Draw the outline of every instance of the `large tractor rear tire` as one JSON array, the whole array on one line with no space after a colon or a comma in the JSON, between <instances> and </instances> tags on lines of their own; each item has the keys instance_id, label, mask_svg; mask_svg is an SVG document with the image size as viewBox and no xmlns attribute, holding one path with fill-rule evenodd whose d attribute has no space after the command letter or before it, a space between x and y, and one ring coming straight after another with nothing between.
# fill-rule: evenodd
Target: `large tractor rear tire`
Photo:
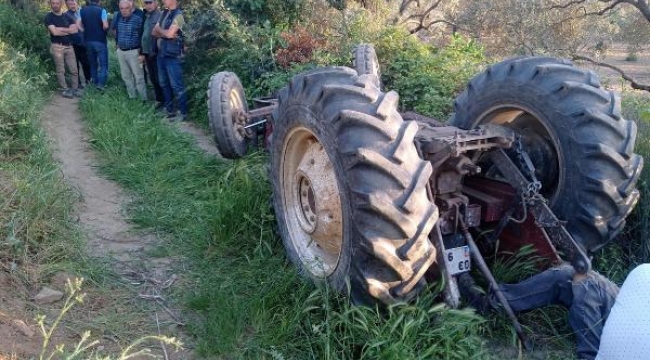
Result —
<instances>
[{"instance_id":1,"label":"large tractor rear tire","mask_svg":"<svg viewBox=\"0 0 650 360\"><path fill-rule=\"evenodd\" d=\"M208 92L208 113L209 123L212 130L217 147L221 155L226 158L233 159L239 158L247 154L251 130L243 129L247 123L246 115L248 107L243 88L236 74L229 72L220 72L213 75L209 81Z\"/></svg>"},{"instance_id":2,"label":"large tractor rear tire","mask_svg":"<svg viewBox=\"0 0 650 360\"><path fill-rule=\"evenodd\" d=\"M383 93L373 84L377 79L370 75L358 76L352 69L340 67L319 69L296 76L280 93L278 106L274 115L274 131L271 147L271 177L273 189L273 201L281 236L289 258L303 274L318 282L327 282L338 291L347 291L355 303L391 303L410 300L425 286L424 274L436 258L436 250L427 238L438 217L437 207L428 200L425 186L432 172L431 165L419 157L413 140L419 126L414 122L404 122L397 110L398 96L395 92Z\"/></svg>"},{"instance_id":3,"label":"large tractor rear tire","mask_svg":"<svg viewBox=\"0 0 650 360\"><path fill-rule=\"evenodd\" d=\"M622 118L619 97L601 88L598 78L594 73L576 68L567 60L534 57L510 59L494 65L471 80L467 88L455 101L455 115L449 121L450 125L468 129L487 123L501 124L515 130L521 136L523 147L530 155L536 170L536 176L542 183L542 194L549 200L551 208L560 219L567 221L567 228L573 237L590 252L596 251L618 234L625 224L625 220L638 201L639 194L635 187L643 165L643 158L633 153L637 130L635 123Z\"/></svg>"}]
</instances>

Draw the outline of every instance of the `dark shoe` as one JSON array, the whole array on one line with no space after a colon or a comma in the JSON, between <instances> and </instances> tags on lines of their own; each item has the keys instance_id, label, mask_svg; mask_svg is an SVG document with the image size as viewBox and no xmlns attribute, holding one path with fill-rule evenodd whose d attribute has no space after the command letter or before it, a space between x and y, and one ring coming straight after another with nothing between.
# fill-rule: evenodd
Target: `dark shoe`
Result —
<instances>
[{"instance_id":1,"label":"dark shoe","mask_svg":"<svg viewBox=\"0 0 650 360\"><path fill-rule=\"evenodd\" d=\"M478 313L484 316L490 312L491 307L488 297L480 291L474 280L469 273L463 273L457 276L457 282L460 293L467 305L477 310Z\"/></svg>"},{"instance_id":2,"label":"dark shoe","mask_svg":"<svg viewBox=\"0 0 650 360\"><path fill-rule=\"evenodd\" d=\"M74 96L73 91L69 89L65 89L61 91L61 96L65 98L73 98Z\"/></svg>"},{"instance_id":3,"label":"dark shoe","mask_svg":"<svg viewBox=\"0 0 650 360\"><path fill-rule=\"evenodd\" d=\"M72 91L72 92L74 96L74 97L81 98L83 94L83 91L79 89L75 89L73 90Z\"/></svg>"}]
</instances>

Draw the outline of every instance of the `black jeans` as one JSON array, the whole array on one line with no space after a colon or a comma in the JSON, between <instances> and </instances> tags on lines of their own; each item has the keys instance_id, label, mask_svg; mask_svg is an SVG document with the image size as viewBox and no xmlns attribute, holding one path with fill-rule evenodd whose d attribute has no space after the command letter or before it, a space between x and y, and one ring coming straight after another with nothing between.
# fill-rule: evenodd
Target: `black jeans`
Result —
<instances>
[{"instance_id":1,"label":"black jeans","mask_svg":"<svg viewBox=\"0 0 650 360\"><path fill-rule=\"evenodd\" d=\"M157 55L145 54L146 73L154 89L156 103L165 104L164 94L159 82L158 72Z\"/></svg>"},{"instance_id":2,"label":"black jeans","mask_svg":"<svg viewBox=\"0 0 650 360\"><path fill-rule=\"evenodd\" d=\"M577 342L577 354L579 359L593 360L597 355L603 328L619 290L617 286L601 275L593 271L589 272L584 280L577 282L573 282L574 269L569 265L561 265L561 266L549 269L526 280L517 284L503 284L499 286L509 303L515 312L530 310L551 304L562 305L569 309L569 323L575 334ZM491 293L491 297L496 301L496 296Z\"/></svg>"},{"instance_id":3,"label":"black jeans","mask_svg":"<svg viewBox=\"0 0 650 360\"><path fill-rule=\"evenodd\" d=\"M89 83L92 77L90 69L90 65L86 49L86 47L81 45L73 45L73 47L78 66L81 65L80 67L83 72L85 79L86 83Z\"/></svg>"}]
</instances>

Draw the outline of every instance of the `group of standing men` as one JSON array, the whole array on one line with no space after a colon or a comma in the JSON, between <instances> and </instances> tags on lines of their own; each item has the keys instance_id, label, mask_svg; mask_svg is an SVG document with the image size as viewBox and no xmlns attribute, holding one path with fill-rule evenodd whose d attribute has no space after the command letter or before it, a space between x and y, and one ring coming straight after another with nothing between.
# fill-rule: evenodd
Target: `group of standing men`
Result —
<instances>
[{"instance_id":1,"label":"group of standing men","mask_svg":"<svg viewBox=\"0 0 650 360\"><path fill-rule=\"evenodd\" d=\"M49 31L52 44L50 50L55 63L57 80L62 90L62 96L69 98L81 96L81 90L85 86L84 82L79 80L79 69L81 69L86 83L91 83L101 90L105 87L108 76L108 58L107 35L109 27L115 38L121 75L130 98L139 98L144 101L148 99L145 76L147 75L154 89L155 99L159 107L164 107L169 118L175 118L174 95L180 111L181 120L185 120L188 114L187 99L182 72L182 59L184 55L183 33L181 29L184 23L182 12L178 7L178 0L163 0L166 10L160 11L155 0L144 0L144 11L135 7L133 0L119 0L119 12L109 26L108 12L100 6L99 0L88 0L86 6L80 8L75 0L65 0L68 11L64 12L62 8L62 0L50 0L51 11L45 17L45 24ZM70 76L70 87L66 80L66 66Z\"/></svg>"}]
</instances>

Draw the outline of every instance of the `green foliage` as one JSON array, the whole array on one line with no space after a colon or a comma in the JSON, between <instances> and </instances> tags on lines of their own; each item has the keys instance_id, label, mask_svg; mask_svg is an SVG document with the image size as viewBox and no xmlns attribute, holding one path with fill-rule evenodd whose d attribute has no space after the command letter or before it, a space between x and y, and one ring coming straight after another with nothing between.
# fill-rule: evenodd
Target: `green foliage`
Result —
<instances>
[{"instance_id":1,"label":"green foliage","mask_svg":"<svg viewBox=\"0 0 650 360\"><path fill-rule=\"evenodd\" d=\"M31 123L32 117L37 111L42 102L36 94L46 85L47 75L40 72L41 66L37 58L27 58L25 54L14 50L0 39L0 93L3 99L0 103L0 154L7 156L15 156L27 150L34 130Z\"/></svg>"},{"instance_id":2,"label":"green foliage","mask_svg":"<svg viewBox=\"0 0 650 360\"><path fill-rule=\"evenodd\" d=\"M56 261L69 256L75 249L74 242L78 240L71 227L71 212L74 196L59 177L58 170L51 157L45 139L38 129L37 117L44 101L45 82L48 77L42 73L42 65L35 56L28 57L10 47L0 39L0 135L0 213L0 258L15 261L23 261L33 256ZM69 248L54 245L64 240L70 242Z\"/></svg>"},{"instance_id":3,"label":"green foliage","mask_svg":"<svg viewBox=\"0 0 650 360\"><path fill-rule=\"evenodd\" d=\"M225 0L225 3L228 8L233 9L236 14L247 23L261 23L269 21L273 24L288 24L297 21L306 0Z\"/></svg>"},{"instance_id":4,"label":"green foliage","mask_svg":"<svg viewBox=\"0 0 650 360\"><path fill-rule=\"evenodd\" d=\"M396 90L400 95L401 103L403 108L440 119L445 119L451 112L454 98L464 87L469 79L478 72L486 61L481 47L473 41L464 39L460 37L453 37L450 43L441 49L425 44L415 37L410 36L401 28L387 28L375 44L380 62L383 66L382 73L382 79L386 88Z\"/></svg>"},{"instance_id":5,"label":"green foliage","mask_svg":"<svg viewBox=\"0 0 650 360\"><path fill-rule=\"evenodd\" d=\"M381 312L376 308L355 306L339 295L329 295L326 289L318 289L310 294L299 307L299 341L284 345L286 348L310 346L300 351L298 358L351 359L480 359L484 358L483 342L478 335L482 329L483 319L470 310L453 310L434 300L438 291L426 292L416 300L414 304L396 304ZM293 358L292 352L288 352L289 358Z\"/></svg>"},{"instance_id":6,"label":"green foliage","mask_svg":"<svg viewBox=\"0 0 650 360\"><path fill-rule=\"evenodd\" d=\"M187 82L190 102L191 119L204 119L207 112L206 102L207 98L206 91L209 80L212 74L221 71L230 71L237 74L249 94L253 92L253 83L261 76L278 70L272 54L279 41L279 35L281 28L271 26L271 22L265 22L259 25L246 26L230 11L224 7L216 6L210 9L202 9L190 11L192 22L188 24L187 34L191 49L186 58L186 75L192 80ZM256 93L268 94L259 89Z\"/></svg>"},{"instance_id":7,"label":"green foliage","mask_svg":"<svg viewBox=\"0 0 650 360\"><path fill-rule=\"evenodd\" d=\"M249 25L237 16L237 12L222 6L216 5L209 9L189 9L191 21L186 32L191 49L186 59L189 78L190 110L194 119L204 119L207 112L205 90L211 75L219 71L231 71L239 75L249 97L268 96L287 84L292 75L316 66L331 65L351 66L351 51L354 45L363 42L370 42L375 45L382 67L383 80L386 88L400 92L403 108L443 119L450 113L455 95L461 91L470 77L480 70L485 61L482 48L472 41L455 36L446 47L438 48L424 43L400 26L379 26L377 20L364 11L353 12L348 19L334 16L324 24L310 28L320 47L313 48L313 56L309 62L284 68L279 66L276 60L277 50L286 47L286 34L292 34L303 25L295 24L290 28L276 22L264 21ZM263 1L240 2L239 7L250 8L261 5Z\"/></svg>"},{"instance_id":8,"label":"green foliage","mask_svg":"<svg viewBox=\"0 0 650 360\"><path fill-rule=\"evenodd\" d=\"M1 39L15 49L37 55L41 61L46 62L50 61L49 50L49 36L43 22L44 13L39 13L38 8L31 5L29 11L15 9L4 0L0 0L0 39Z\"/></svg>"}]
</instances>

